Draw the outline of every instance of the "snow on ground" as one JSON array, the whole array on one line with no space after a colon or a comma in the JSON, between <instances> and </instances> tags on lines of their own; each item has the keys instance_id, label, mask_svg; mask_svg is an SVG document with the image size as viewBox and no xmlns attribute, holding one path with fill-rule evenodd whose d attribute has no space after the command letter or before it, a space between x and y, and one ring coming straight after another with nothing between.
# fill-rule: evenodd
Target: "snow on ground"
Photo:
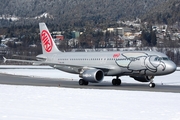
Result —
<instances>
[{"instance_id":1,"label":"snow on ground","mask_svg":"<svg viewBox=\"0 0 180 120\"><path fill-rule=\"evenodd\" d=\"M111 119L118 120L153 120L180 120L180 103L179 101L180 97L180 93L173 93L151 92L134 91L114 90L108 90L86 89L60 88L56 87L19 86L13 85L0 85L0 120L57 120L64 119L71 120L69 119L85 120L83 119L92 120L107 120ZM29 76L48 77L63 77L67 78L67 76L74 79L74 76L69 76L69 74L64 75L62 72L51 69L3 69L2 70L0 66L0 73L17 74L21 74ZM171 80L176 80L178 76L177 72L173 73L175 74L170 75ZM164 81L169 80L164 77ZM78 77L75 78L78 79Z\"/></svg>"},{"instance_id":2,"label":"snow on ground","mask_svg":"<svg viewBox=\"0 0 180 120\"><path fill-rule=\"evenodd\" d=\"M179 100L180 98L180 94L176 93L142 92L123 91L117 90L106 90L84 89L70 89L66 88L44 87L20 86L0 85L0 119L3 120L53 120L68 119L72 119L85 120L83 119L92 120L107 120L111 119L124 120L158 120L180 120L180 104Z\"/></svg>"}]
</instances>

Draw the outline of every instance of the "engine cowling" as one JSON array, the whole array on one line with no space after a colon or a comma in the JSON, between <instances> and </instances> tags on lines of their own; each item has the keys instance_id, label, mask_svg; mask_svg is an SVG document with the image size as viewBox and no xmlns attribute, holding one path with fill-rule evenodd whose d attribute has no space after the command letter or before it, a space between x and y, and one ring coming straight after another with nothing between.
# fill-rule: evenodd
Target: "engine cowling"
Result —
<instances>
[{"instance_id":1,"label":"engine cowling","mask_svg":"<svg viewBox=\"0 0 180 120\"><path fill-rule=\"evenodd\" d=\"M85 70L81 75L80 73L80 77L84 79L86 81L94 83L98 83L102 81L104 77L104 72L102 70L98 69L87 69L89 70Z\"/></svg>"},{"instance_id":2,"label":"engine cowling","mask_svg":"<svg viewBox=\"0 0 180 120\"><path fill-rule=\"evenodd\" d=\"M140 82L147 82L151 81L154 77L155 76L129 76Z\"/></svg>"}]
</instances>

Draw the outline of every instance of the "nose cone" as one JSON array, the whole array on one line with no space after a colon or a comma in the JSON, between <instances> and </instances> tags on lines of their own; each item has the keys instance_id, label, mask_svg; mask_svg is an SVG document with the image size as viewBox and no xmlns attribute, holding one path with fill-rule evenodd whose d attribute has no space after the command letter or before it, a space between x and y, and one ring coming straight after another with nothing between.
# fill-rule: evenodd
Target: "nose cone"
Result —
<instances>
[{"instance_id":1,"label":"nose cone","mask_svg":"<svg viewBox=\"0 0 180 120\"><path fill-rule=\"evenodd\" d=\"M174 62L170 61L170 63L169 61L166 67L166 69L169 74L174 72L174 70L175 72L177 67L176 64Z\"/></svg>"}]
</instances>

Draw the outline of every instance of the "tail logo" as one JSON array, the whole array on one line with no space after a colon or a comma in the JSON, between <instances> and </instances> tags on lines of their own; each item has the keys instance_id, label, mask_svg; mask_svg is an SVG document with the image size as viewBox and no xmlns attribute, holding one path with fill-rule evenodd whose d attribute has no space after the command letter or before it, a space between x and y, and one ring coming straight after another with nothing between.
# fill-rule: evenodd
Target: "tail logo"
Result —
<instances>
[{"instance_id":1,"label":"tail logo","mask_svg":"<svg viewBox=\"0 0 180 120\"><path fill-rule=\"evenodd\" d=\"M51 52L53 45L51 35L47 32L49 31L43 30L41 33L41 37L42 43L44 47L44 48L46 51L47 52Z\"/></svg>"}]
</instances>

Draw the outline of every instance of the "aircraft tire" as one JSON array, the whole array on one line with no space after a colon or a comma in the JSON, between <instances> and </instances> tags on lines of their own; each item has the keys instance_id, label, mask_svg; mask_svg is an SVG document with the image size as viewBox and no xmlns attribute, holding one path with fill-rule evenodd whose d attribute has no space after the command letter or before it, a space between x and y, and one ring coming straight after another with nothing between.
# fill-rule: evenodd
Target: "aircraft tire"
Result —
<instances>
[{"instance_id":1,"label":"aircraft tire","mask_svg":"<svg viewBox=\"0 0 180 120\"><path fill-rule=\"evenodd\" d=\"M116 85L116 79L113 79L112 81L112 85Z\"/></svg>"},{"instance_id":2,"label":"aircraft tire","mask_svg":"<svg viewBox=\"0 0 180 120\"><path fill-rule=\"evenodd\" d=\"M89 82L82 79L79 80L79 85L88 85L89 83Z\"/></svg>"},{"instance_id":3,"label":"aircraft tire","mask_svg":"<svg viewBox=\"0 0 180 120\"><path fill-rule=\"evenodd\" d=\"M150 83L149 86L150 88L154 88L155 87L155 83Z\"/></svg>"},{"instance_id":4,"label":"aircraft tire","mask_svg":"<svg viewBox=\"0 0 180 120\"><path fill-rule=\"evenodd\" d=\"M89 83L89 82L84 80L84 85L88 85Z\"/></svg>"},{"instance_id":5,"label":"aircraft tire","mask_svg":"<svg viewBox=\"0 0 180 120\"><path fill-rule=\"evenodd\" d=\"M118 86L121 85L121 80L120 79L116 79L116 83Z\"/></svg>"},{"instance_id":6,"label":"aircraft tire","mask_svg":"<svg viewBox=\"0 0 180 120\"><path fill-rule=\"evenodd\" d=\"M82 79L79 80L79 85L84 85L84 80Z\"/></svg>"},{"instance_id":7,"label":"aircraft tire","mask_svg":"<svg viewBox=\"0 0 180 120\"><path fill-rule=\"evenodd\" d=\"M121 80L119 79L114 79L113 78L112 83L114 86L118 86L121 85Z\"/></svg>"}]
</instances>

